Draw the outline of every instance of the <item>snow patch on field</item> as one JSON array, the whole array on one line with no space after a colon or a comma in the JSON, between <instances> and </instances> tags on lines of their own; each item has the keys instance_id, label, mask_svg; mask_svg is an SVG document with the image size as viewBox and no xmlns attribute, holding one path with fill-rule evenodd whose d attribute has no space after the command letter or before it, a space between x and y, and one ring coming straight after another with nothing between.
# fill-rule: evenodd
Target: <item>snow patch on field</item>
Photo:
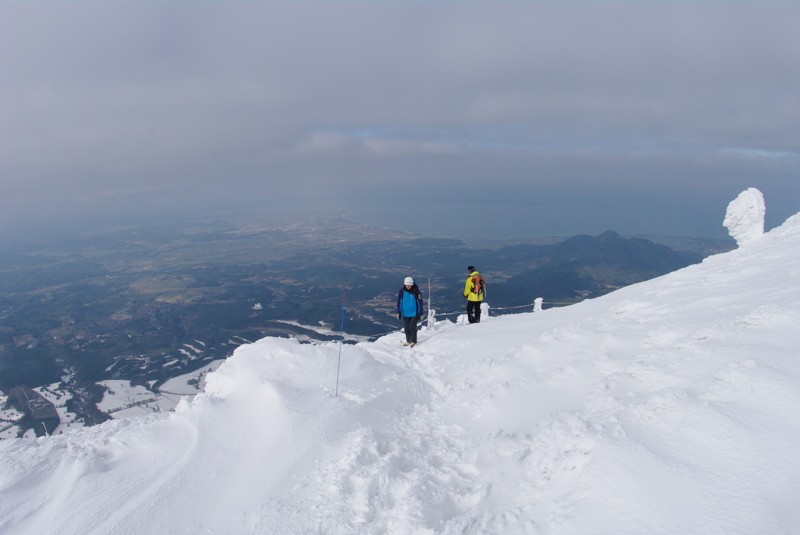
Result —
<instances>
[{"instance_id":1,"label":"snow patch on field","mask_svg":"<svg viewBox=\"0 0 800 535\"><path fill-rule=\"evenodd\" d=\"M107 380L98 383L107 388L102 401L96 405L102 411L108 414L113 418L124 418L149 413L173 410L177 406L177 402L153 392L140 385L132 386L130 381L124 380Z\"/></svg>"},{"instance_id":2,"label":"snow patch on field","mask_svg":"<svg viewBox=\"0 0 800 535\"><path fill-rule=\"evenodd\" d=\"M207 375L217 369L225 360L217 360L195 371L167 380L159 389L160 394L170 394L184 396L193 396L203 391Z\"/></svg>"},{"instance_id":3,"label":"snow patch on field","mask_svg":"<svg viewBox=\"0 0 800 535\"><path fill-rule=\"evenodd\" d=\"M154 412L170 411L175 409L183 397L190 399L202 391L204 387L207 374L215 370L222 364L223 360L217 360L195 371L168 380L156 391L140 385L132 386L130 381L120 380L107 380L99 383L107 389L101 402L96 405L102 411L107 413L113 418L126 418Z\"/></svg>"}]
</instances>

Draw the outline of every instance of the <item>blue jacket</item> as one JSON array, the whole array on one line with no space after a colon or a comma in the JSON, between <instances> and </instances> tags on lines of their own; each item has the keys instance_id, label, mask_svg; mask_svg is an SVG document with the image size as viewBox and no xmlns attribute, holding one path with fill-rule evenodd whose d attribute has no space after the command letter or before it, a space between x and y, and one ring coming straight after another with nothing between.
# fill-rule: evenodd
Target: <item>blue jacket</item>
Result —
<instances>
[{"instance_id":1,"label":"blue jacket","mask_svg":"<svg viewBox=\"0 0 800 535\"><path fill-rule=\"evenodd\" d=\"M406 317L422 316L424 308L423 298L417 285L415 283L410 290L406 290L405 286L400 289L397 301L397 312Z\"/></svg>"}]
</instances>

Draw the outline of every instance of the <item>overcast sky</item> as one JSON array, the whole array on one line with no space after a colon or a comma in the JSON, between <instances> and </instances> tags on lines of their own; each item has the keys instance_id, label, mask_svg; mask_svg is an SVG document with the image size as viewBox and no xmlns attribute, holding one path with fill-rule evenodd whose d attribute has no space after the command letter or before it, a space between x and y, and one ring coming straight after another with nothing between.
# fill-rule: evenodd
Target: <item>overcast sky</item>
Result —
<instances>
[{"instance_id":1,"label":"overcast sky","mask_svg":"<svg viewBox=\"0 0 800 535\"><path fill-rule=\"evenodd\" d=\"M765 192L769 227L800 211L800 2L715 2L643 2L428 1L164 2L0 2L0 223L6 233L81 215L103 222L121 214L153 219L166 213L267 214L298 207L355 209L355 216L423 226L438 232L482 219L484 232L502 234L515 227L533 235L617 232L726 236L721 223L727 203L748 186Z\"/></svg>"}]
</instances>

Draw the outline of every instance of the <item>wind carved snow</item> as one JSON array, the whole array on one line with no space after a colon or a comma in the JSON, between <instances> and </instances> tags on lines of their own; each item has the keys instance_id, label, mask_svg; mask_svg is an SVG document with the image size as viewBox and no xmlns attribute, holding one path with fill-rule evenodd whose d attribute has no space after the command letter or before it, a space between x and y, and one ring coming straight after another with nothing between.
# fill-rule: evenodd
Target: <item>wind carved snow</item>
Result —
<instances>
[{"instance_id":1,"label":"wind carved snow","mask_svg":"<svg viewBox=\"0 0 800 535\"><path fill-rule=\"evenodd\" d=\"M741 193L728 205L723 225L727 228L729 233L737 242L740 247L744 246L761 237L764 233L765 204L762 192L755 188L749 188Z\"/></svg>"}]
</instances>

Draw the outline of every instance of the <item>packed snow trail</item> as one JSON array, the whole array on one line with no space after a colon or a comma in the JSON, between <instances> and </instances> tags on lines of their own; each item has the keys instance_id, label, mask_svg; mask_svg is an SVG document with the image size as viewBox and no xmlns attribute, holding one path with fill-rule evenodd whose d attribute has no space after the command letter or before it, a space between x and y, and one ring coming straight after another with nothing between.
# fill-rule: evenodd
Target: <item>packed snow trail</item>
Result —
<instances>
[{"instance_id":1,"label":"packed snow trail","mask_svg":"<svg viewBox=\"0 0 800 535\"><path fill-rule=\"evenodd\" d=\"M0 442L0 534L194 534L198 533L449 534L705 534L800 533L800 512L795 503L800 491L800 363L800 215L781 226L735 250L666 276L566 308L494 318L475 325L437 324L435 331L422 330L417 348L403 348L399 331L372 343L343 346L339 397L333 397L338 344L307 345L292 340L266 339L241 348L207 379L206 391L173 413L118 420L54 437Z\"/></svg>"}]
</instances>

